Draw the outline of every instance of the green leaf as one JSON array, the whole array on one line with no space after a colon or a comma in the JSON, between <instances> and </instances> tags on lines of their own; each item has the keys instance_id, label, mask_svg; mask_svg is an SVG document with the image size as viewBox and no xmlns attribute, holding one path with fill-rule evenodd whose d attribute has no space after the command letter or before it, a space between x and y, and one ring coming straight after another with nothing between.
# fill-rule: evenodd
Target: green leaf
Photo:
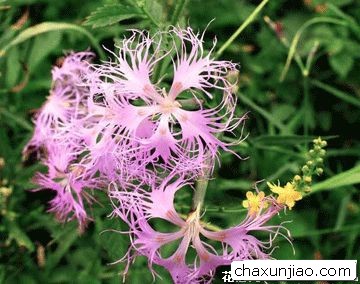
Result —
<instances>
[{"instance_id":1,"label":"green leaf","mask_svg":"<svg viewBox=\"0 0 360 284\"><path fill-rule=\"evenodd\" d=\"M257 112L260 114L270 122L280 129L281 131L285 131L287 130L285 125L270 113L261 107L259 106L250 99L240 92L238 92L237 95L240 100L247 105L252 108Z\"/></svg>"},{"instance_id":2,"label":"green leaf","mask_svg":"<svg viewBox=\"0 0 360 284\"><path fill-rule=\"evenodd\" d=\"M113 4L111 5L106 5L97 9L97 10L91 13L87 18L84 25L91 26L94 28L109 26L117 23L122 21L134 18L145 17L134 7L128 6L120 4Z\"/></svg>"},{"instance_id":3,"label":"green leaf","mask_svg":"<svg viewBox=\"0 0 360 284\"><path fill-rule=\"evenodd\" d=\"M316 218L317 214L315 209L305 209L307 210L298 211L296 212L295 210L287 212L286 217L288 220L292 220L286 226L289 231L291 232L291 236L295 238L300 237L305 235L306 237L306 232L316 229Z\"/></svg>"},{"instance_id":4,"label":"green leaf","mask_svg":"<svg viewBox=\"0 0 360 284\"><path fill-rule=\"evenodd\" d=\"M111 261L116 261L124 256L128 248L128 236L120 233L122 229L122 225L120 221L114 218L110 219L109 219L103 220L102 226L102 230L98 237L100 245L105 249Z\"/></svg>"},{"instance_id":5,"label":"green leaf","mask_svg":"<svg viewBox=\"0 0 360 284\"><path fill-rule=\"evenodd\" d=\"M33 26L26 29L20 33L11 41L3 48L0 51L0 58L5 55L5 54L10 48L19 44L31 38L39 35L45 33L53 31L68 30L77 32L86 36L102 58L105 58L105 55L103 51L95 38L85 29L77 25L67 23L55 22L44 22Z\"/></svg>"},{"instance_id":6,"label":"green leaf","mask_svg":"<svg viewBox=\"0 0 360 284\"><path fill-rule=\"evenodd\" d=\"M48 256L47 261L47 269L51 270L52 269L57 266L61 259L69 250L71 246L79 237L79 233L77 230L77 224L73 222L74 223L67 223L64 228L60 231L59 230L59 234L54 233L54 239L58 242L58 246L56 250Z\"/></svg>"},{"instance_id":7,"label":"green leaf","mask_svg":"<svg viewBox=\"0 0 360 284\"><path fill-rule=\"evenodd\" d=\"M15 86L21 73L21 68L19 50L18 48L15 48L9 52L7 59L7 63L6 82L6 86L10 88Z\"/></svg>"},{"instance_id":8,"label":"green leaf","mask_svg":"<svg viewBox=\"0 0 360 284\"><path fill-rule=\"evenodd\" d=\"M346 77L349 72L352 68L354 63L354 60L352 56L351 56L347 53L338 53L331 56L330 55L329 62L333 70L339 75L343 78Z\"/></svg>"},{"instance_id":9,"label":"green leaf","mask_svg":"<svg viewBox=\"0 0 360 284\"><path fill-rule=\"evenodd\" d=\"M318 137L316 136L311 136L291 135L263 135L256 138L251 141L255 146L259 146L263 145L267 146L276 145L280 146L289 145L297 145L301 143L308 143L312 141L314 139ZM325 140L336 138L338 136L327 136L325 137L321 137Z\"/></svg>"},{"instance_id":10,"label":"green leaf","mask_svg":"<svg viewBox=\"0 0 360 284\"><path fill-rule=\"evenodd\" d=\"M327 0L328 3L331 3L337 6L344 6L349 4L355 1L353 0Z\"/></svg>"},{"instance_id":11,"label":"green leaf","mask_svg":"<svg viewBox=\"0 0 360 284\"><path fill-rule=\"evenodd\" d=\"M30 71L33 71L40 62L53 50L58 46L61 42L62 35L61 32L53 32L51 33L43 34L35 38L31 51L29 58L28 65Z\"/></svg>"},{"instance_id":12,"label":"green leaf","mask_svg":"<svg viewBox=\"0 0 360 284\"><path fill-rule=\"evenodd\" d=\"M330 178L322 182L315 184L312 188L311 194L319 191L328 190L344 186L353 185L359 183L360 183L360 165L349 170L345 171Z\"/></svg>"},{"instance_id":13,"label":"green leaf","mask_svg":"<svg viewBox=\"0 0 360 284\"><path fill-rule=\"evenodd\" d=\"M26 247L29 251L33 252L35 248L34 249L34 245L32 242L26 234L26 233L22 231L18 225L18 224L13 221L11 221L7 220L7 226L9 233L9 240L15 240L19 246L24 247Z\"/></svg>"},{"instance_id":14,"label":"green leaf","mask_svg":"<svg viewBox=\"0 0 360 284\"><path fill-rule=\"evenodd\" d=\"M293 58L296 54L296 50L300 41L302 35L306 29L315 24L324 23L326 23L338 25L346 26L349 24L346 22L335 18L325 17L317 17L311 19L303 24L296 33L292 40L290 45L288 54L285 65L283 69L281 74L280 81L284 81L285 78L288 71Z\"/></svg>"},{"instance_id":15,"label":"green leaf","mask_svg":"<svg viewBox=\"0 0 360 284\"><path fill-rule=\"evenodd\" d=\"M282 122L286 121L290 117L292 117L295 112L296 114L296 110L297 110L293 105L285 104L279 104L273 106L272 113L275 118Z\"/></svg>"},{"instance_id":16,"label":"green leaf","mask_svg":"<svg viewBox=\"0 0 360 284\"><path fill-rule=\"evenodd\" d=\"M311 83L316 86L331 94L344 101L353 105L357 107L360 107L360 99L353 95L348 94L322 82L317 80L311 80Z\"/></svg>"}]
</instances>

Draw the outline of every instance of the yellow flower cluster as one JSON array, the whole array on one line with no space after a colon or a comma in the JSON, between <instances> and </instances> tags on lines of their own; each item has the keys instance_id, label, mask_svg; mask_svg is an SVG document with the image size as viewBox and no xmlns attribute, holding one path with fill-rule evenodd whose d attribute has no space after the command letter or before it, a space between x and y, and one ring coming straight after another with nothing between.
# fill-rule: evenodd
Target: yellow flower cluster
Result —
<instances>
[{"instance_id":1,"label":"yellow flower cluster","mask_svg":"<svg viewBox=\"0 0 360 284\"><path fill-rule=\"evenodd\" d=\"M295 175L291 182L287 182L285 186L277 185L273 183L267 183L268 186L273 193L277 194L276 200L278 204L287 206L290 210L294 207L296 202L302 199L303 195L311 191L312 178L315 174L320 176L323 172L323 158L327 152L323 148L327 147L327 142L323 140L320 137L313 140L313 148L308 153L308 158L305 164L301 169L302 175ZM255 194L249 191L246 194L247 199L243 201L242 206L248 209L249 214L257 214L262 208L266 208L268 205L264 199L266 194L262 191L257 194Z\"/></svg>"}]
</instances>

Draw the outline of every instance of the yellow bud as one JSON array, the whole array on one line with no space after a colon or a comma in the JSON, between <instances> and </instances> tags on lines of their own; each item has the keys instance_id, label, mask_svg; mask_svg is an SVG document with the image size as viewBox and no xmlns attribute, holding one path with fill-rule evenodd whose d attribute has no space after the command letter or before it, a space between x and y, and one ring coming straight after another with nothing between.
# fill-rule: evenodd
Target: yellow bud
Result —
<instances>
[{"instance_id":1,"label":"yellow bud","mask_svg":"<svg viewBox=\"0 0 360 284\"><path fill-rule=\"evenodd\" d=\"M306 183L311 183L312 181L312 180L311 176L306 176L305 175L304 180Z\"/></svg>"},{"instance_id":2,"label":"yellow bud","mask_svg":"<svg viewBox=\"0 0 360 284\"><path fill-rule=\"evenodd\" d=\"M294 181L299 182L301 179L302 178L298 175L295 175L294 177Z\"/></svg>"},{"instance_id":3,"label":"yellow bud","mask_svg":"<svg viewBox=\"0 0 360 284\"><path fill-rule=\"evenodd\" d=\"M314 149L317 153L318 152L321 150L321 147L317 145L314 147Z\"/></svg>"},{"instance_id":4,"label":"yellow bud","mask_svg":"<svg viewBox=\"0 0 360 284\"><path fill-rule=\"evenodd\" d=\"M9 197L12 193L12 189L7 187L1 187L0 190L0 194L4 196L5 197Z\"/></svg>"},{"instance_id":5,"label":"yellow bud","mask_svg":"<svg viewBox=\"0 0 360 284\"><path fill-rule=\"evenodd\" d=\"M302 167L302 171L303 173L307 173L309 171L309 167L305 165L305 166Z\"/></svg>"},{"instance_id":6,"label":"yellow bud","mask_svg":"<svg viewBox=\"0 0 360 284\"><path fill-rule=\"evenodd\" d=\"M305 192L307 193L311 192L311 187L310 186L306 186L304 189Z\"/></svg>"}]
</instances>

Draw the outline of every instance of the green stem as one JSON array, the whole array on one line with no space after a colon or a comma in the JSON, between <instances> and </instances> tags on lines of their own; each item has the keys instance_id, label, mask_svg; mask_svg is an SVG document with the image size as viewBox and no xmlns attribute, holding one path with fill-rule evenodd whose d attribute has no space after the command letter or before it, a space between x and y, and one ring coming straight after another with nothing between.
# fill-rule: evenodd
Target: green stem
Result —
<instances>
[{"instance_id":1,"label":"green stem","mask_svg":"<svg viewBox=\"0 0 360 284\"><path fill-rule=\"evenodd\" d=\"M359 108L360 106L360 99L355 96L355 95L348 94L335 88L320 81L316 80L310 80L311 84L325 91L330 94L331 94L340 99L347 102L348 103L353 105L354 106Z\"/></svg>"},{"instance_id":2,"label":"green stem","mask_svg":"<svg viewBox=\"0 0 360 284\"><path fill-rule=\"evenodd\" d=\"M285 125L271 114L264 109L259 106L252 101L240 92L237 93L239 99L244 103L256 111L260 114L270 122L275 125L278 129L280 129L283 134L287 134L288 133L286 125Z\"/></svg>"},{"instance_id":3,"label":"green stem","mask_svg":"<svg viewBox=\"0 0 360 284\"><path fill-rule=\"evenodd\" d=\"M178 21L178 20L182 13L188 1L189 0L179 0L176 5L174 9L174 12L172 16L170 21L171 25L176 25ZM154 75L154 80L157 82L165 72L168 65L171 61L170 57L168 57L161 60L161 61L155 70ZM169 27L170 26L166 27L165 32L169 31Z\"/></svg>"},{"instance_id":4,"label":"green stem","mask_svg":"<svg viewBox=\"0 0 360 284\"><path fill-rule=\"evenodd\" d=\"M203 206L204 200L205 197L208 184L208 177L206 174L205 176L201 178L197 181L195 190L193 198L192 209L192 211L199 210Z\"/></svg>"},{"instance_id":5,"label":"green stem","mask_svg":"<svg viewBox=\"0 0 360 284\"><path fill-rule=\"evenodd\" d=\"M286 62L281 74L280 78L280 82L284 81L285 78L288 71L293 58L296 54L296 49L302 35L305 30L311 26L316 24L323 23L327 23L331 24L347 26L347 22L338 19L334 19L329 17L316 17L308 21L299 28L292 40L290 45L288 54Z\"/></svg>"},{"instance_id":6,"label":"green stem","mask_svg":"<svg viewBox=\"0 0 360 284\"><path fill-rule=\"evenodd\" d=\"M305 67L302 61L300 56L296 50L294 56L296 62L301 70L302 74L306 73L305 72ZM276 23L271 20L267 15L266 17L265 15L264 20L272 30L276 33ZM287 38L283 35L280 36L278 35L279 40L282 45L288 49L290 48L290 44Z\"/></svg>"},{"instance_id":7,"label":"green stem","mask_svg":"<svg viewBox=\"0 0 360 284\"><path fill-rule=\"evenodd\" d=\"M180 0L176 3L178 4L175 6L174 12L171 18L171 25L176 25L188 1L189 0Z\"/></svg>"},{"instance_id":8,"label":"green stem","mask_svg":"<svg viewBox=\"0 0 360 284\"><path fill-rule=\"evenodd\" d=\"M307 114L307 111L310 111L309 92L309 78L306 76L304 76L303 79L304 98L304 99L303 103L305 112L304 113L304 135L307 136L308 136L309 132L309 118Z\"/></svg>"},{"instance_id":9,"label":"green stem","mask_svg":"<svg viewBox=\"0 0 360 284\"><path fill-rule=\"evenodd\" d=\"M215 58L216 58L220 57L222 54L233 42L241 33L255 18L258 14L264 7L269 1L270 0L263 0L250 15L240 26L235 32L220 48L217 52L216 51Z\"/></svg>"},{"instance_id":10,"label":"green stem","mask_svg":"<svg viewBox=\"0 0 360 284\"><path fill-rule=\"evenodd\" d=\"M140 8L145 15L146 13L146 15L153 24L158 28L162 27L161 26L153 17L147 10L145 7L140 7Z\"/></svg>"},{"instance_id":11,"label":"green stem","mask_svg":"<svg viewBox=\"0 0 360 284\"><path fill-rule=\"evenodd\" d=\"M17 116L4 108L0 108L0 116L2 115L11 121L15 122L17 124L25 129L29 131L33 131L33 127L32 126L29 122L22 118Z\"/></svg>"}]
</instances>

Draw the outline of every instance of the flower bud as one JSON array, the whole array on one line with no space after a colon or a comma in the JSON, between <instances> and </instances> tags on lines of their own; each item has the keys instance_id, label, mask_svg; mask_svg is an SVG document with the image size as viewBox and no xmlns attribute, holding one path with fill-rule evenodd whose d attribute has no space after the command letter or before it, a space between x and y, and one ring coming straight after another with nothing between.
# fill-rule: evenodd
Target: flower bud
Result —
<instances>
[{"instance_id":1,"label":"flower bud","mask_svg":"<svg viewBox=\"0 0 360 284\"><path fill-rule=\"evenodd\" d=\"M311 183L312 181L312 180L311 176L306 176L305 175L304 180L306 183Z\"/></svg>"},{"instance_id":2,"label":"flower bud","mask_svg":"<svg viewBox=\"0 0 360 284\"><path fill-rule=\"evenodd\" d=\"M294 177L294 181L297 182L298 182L302 179L301 178L299 175L295 175Z\"/></svg>"},{"instance_id":3,"label":"flower bud","mask_svg":"<svg viewBox=\"0 0 360 284\"><path fill-rule=\"evenodd\" d=\"M309 167L306 165L305 164L302 168L302 172L304 173L308 173L309 171Z\"/></svg>"},{"instance_id":4,"label":"flower bud","mask_svg":"<svg viewBox=\"0 0 360 284\"><path fill-rule=\"evenodd\" d=\"M9 197L12 193L12 189L7 187L1 187L0 190L0 194L5 197Z\"/></svg>"},{"instance_id":5,"label":"flower bud","mask_svg":"<svg viewBox=\"0 0 360 284\"><path fill-rule=\"evenodd\" d=\"M309 186L307 186L304 188L304 192L308 193L311 192L311 187Z\"/></svg>"}]
</instances>

